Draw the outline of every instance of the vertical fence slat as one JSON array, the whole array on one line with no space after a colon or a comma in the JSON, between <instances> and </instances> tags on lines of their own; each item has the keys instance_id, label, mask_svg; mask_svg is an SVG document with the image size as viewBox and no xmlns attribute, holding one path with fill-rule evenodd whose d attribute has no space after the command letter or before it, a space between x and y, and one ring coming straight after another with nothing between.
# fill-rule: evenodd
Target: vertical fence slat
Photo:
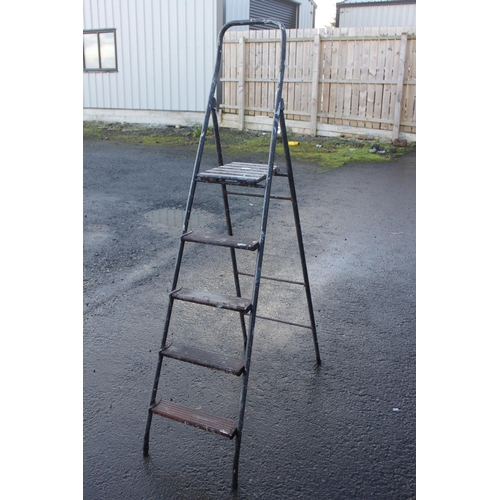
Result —
<instances>
[{"instance_id":1,"label":"vertical fence slat","mask_svg":"<svg viewBox=\"0 0 500 500\"><path fill-rule=\"evenodd\" d=\"M407 111L405 119L411 123L416 125L416 83L415 85L416 77L416 39L408 39L408 45L406 53L408 72L407 77L410 81L404 85L404 90L406 91L408 104L407 105ZM415 125L412 126L405 124L402 130L415 132Z\"/></svg>"},{"instance_id":2,"label":"vertical fence slat","mask_svg":"<svg viewBox=\"0 0 500 500\"><path fill-rule=\"evenodd\" d=\"M269 67L270 72L269 75L270 82L268 90L268 102L270 103L270 107L272 110L276 91L276 84L277 76L279 73L278 64L279 66L279 59L277 56L277 42L270 42ZM269 113L269 117L271 117L273 113Z\"/></svg>"},{"instance_id":3,"label":"vertical fence slat","mask_svg":"<svg viewBox=\"0 0 500 500\"><path fill-rule=\"evenodd\" d=\"M262 58L262 54L263 42L258 43L256 42L254 43L255 49L255 70L254 77L257 81L255 84L255 95L254 100L253 107L258 109L262 107L262 67L263 63ZM255 39L262 39L263 30L255 30ZM256 110L254 115L260 115L261 113Z\"/></svg>"},{"instance_id":4,"label":"vertical fence slat","mask_svg":"<svg viewBox=\"0 0 500 500\"><path fill-rule=\"evenodd\" d=\"M360 85L360 91L358 107L358 117L362 120L359 125L362 127L366 127L366 123L365 119L367 115L367 103L368 85L366 82L368 81L369 55L370 42L364 38L364 29L362 29L361 34L363 36L362 41L361 51L362 53L361 57L360 80L362 82Z\"/></svg>"},{"instance_id":5,"label":"vertical fence slat","mask_svg":"<svg viewBox=\"0 0 500 500\"><path fill-rule=\"evenodd\" d=\"M351 125L350 117L356 114L352 109L353 89L354 70L355 44L355 40L350 40L347 42L346 63L346 68L345 79L349 82L346 86L344 96L344 115L347 119L344 123Z\"/></svg>"},{"instance_id":6,"label":"vertical fence slat","mask_svg":"<svg viewBox=\"0 0 500 500\"><path fill-rule=\"evenodd\" d=\"M295 76L295 58L296 42L288 36L287 59L287 63L285 73L285 80L283 92L284 94L286 88L286 101L288 110L294 110L295 107L293 102L294 94L294 85L293 81ZM287 83L286 84L286 80L292 80Z\"/></svg>"},{"instance_id":7,"label":"vertical fence slat","mask_svg":"<svg viewBox=\"0 0 500 500\"><path fill-rule=\"evenodd\" d=\"M269 82L268 81L270 76L269 74L270 70L269 65L269 42L262 43L263 48L262 53L262 78L263 80L261 92L261 105L264 110L269 109L269 91L268 93ZM269 30L263 30L263 38L268 39L269 37ZM267 115L263 110L263 112L260 114Z\"/></svg>"},{"instance_id":8,"label":"vertical fence slat","mask_svg":"<svg viewBox=\"0 0 500 500\"><path fill-rule=\"evenodd\" d=\"M359 81L360 81L362 46L362 41L357 39L354 41L353 64L353 74L352 76L353 82L351 86L351 115L356 118L356 121L351 121L351 125L358 127L359 123L357 118L359 117L359 111L360 85Z\"/></svg>"},{"instance_id":9,"label":"vertical fence slat","mask_svg":"<svg viewBox=\"0 0 500 500\"><path fill-rule=\"evenodd\" d=\"M376 125L376 129L382 128L381 123L377 121L382 118L382 104L383 88L384 86L382 81L383 77L383 66L385 63L385 41L379 30L377 42L377 64L375 80L376 80L375 90L374 107L374 118L377 120Z\"/></svg>"},{"instance_id":10,"label":"vertical fence slat","mask_svg":"<svg viewBox=\"0 0 500 500\"><path fill-rule=\"evenodd\" d=\"M403 84L405 72L406 46L407 48L407 34L403 33L401 36L401 41L399 59L400 59L399 64L398 78L396 96L396 100L394 112L393 136L393 140L399 138L399 132L401 116L401 105L403 89Z\"/></svg>"},{"instance_id":11,"label":"vertical fence slat","mask_svg":"<svg viewBox=\"0 0 500 500\"><path fill-rule=\"evenodd\" d=\"M330 104L330 93L331 83L324 81L331 79L332 67L331 61L332 53L333 42L329 40L323 42L322 80L321 95L321 104L320 108L322 112L322 114L326 115L328 112ZM329 119L325 116L324 121L325 123L329 123ZM323 122L323 117L321 117L321 122Z\"/></svg>"},{"instance_id":12,"label":"vertical fence slat","mask_svg":"<svg viewBox=\"0 0 500 500\"><path fill-rule=\"evenodd\" d=\"M237 95L238 117L238 127L240 130L244 130L245 102L245 40L242 34L238 39L238 52L237 56L238 64L238 71L237 75L238 81Z\"/></svg>"},{"instance_id":13,"label":"vertical fence slat","mask_svg":"<svg viewBox=\"0 0 500 500\"><path fill-rule=\"evenodd\" d=\"M310 105L311 113L310 134L314 136L316 135L317 127L318 103L318 98L319 76L320 70L319 66L321 61L320 54L320 35L315 33L314 38L313 46L312 69L311 100Z\"/></svg>"},{"instance_id":14,"label":"vertical fence slat","mask_svg":"<svg viewBox=\"0 0 500 500\"><path fill-rule=\"evenodd\" d=\"M384 83L382 90L382 94L381 117L384 120L389 120L390 114L390 92L391 88L390 84L385 82L391 81L389 76L390 70L390 40L386 38L384 45L384 52L382 62L381 73L381 78ZM381 128L387 131L388 127L388 123L381 123Z\"/></svg>"},{"instance_id":15,"label":"vertical fence slat","mask_svg":"<svg viewBox=\"0 0 500 500\"><path fill-rule=\"evenodd\" d=\"M376 88L375 84L374 84L377 72L378 41L376 39L371 41L370 46L370 59L368 72L369 82L368 86L367 105L367 118L374 118ZM373 129L373 122L369 121L366 126Z\"/></svg>"},{"instance_id":16,"label":"vertical fence slat","mask_svg":"<svg viewBox=\"0 0 500 500\"><path fill-rule=\"evenodd\" d=\"M341 42L340 40L336 43L332 43L331 75L331 84L329 90L329 106L328 110L329 118L329 123L334 124L336 123L337 94L338 94L340 76L339 71L339 62L340 54Z\"/></svg>"}]
</instances>

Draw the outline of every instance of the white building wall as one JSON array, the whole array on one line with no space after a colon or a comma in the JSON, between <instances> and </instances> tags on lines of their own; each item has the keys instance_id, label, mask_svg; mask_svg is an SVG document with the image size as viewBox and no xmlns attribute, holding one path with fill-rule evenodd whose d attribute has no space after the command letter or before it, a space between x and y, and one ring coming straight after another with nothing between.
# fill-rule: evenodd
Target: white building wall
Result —
<instances>
[{"instance_id":1,"label":"white building wall","mask_svg":"<svg viewBox=\"0 0 500 500\"><path fill-rule=\"evenodd\" d=\"M226 14L225 22L236 19L249 19L249 0L83 0L83 30L116 28L117 72L83 72L83 98L84 118L119 121L146 122L161 122L169 124L190 124L202 121L214 70L218 32L223 22L223 6ZM312 27L312 5L310 0L299 0L302 4L299 17L300 28Z\"/></svg>"},{"instance_id":2,"label":"white building wall","mask_svg":"<svg viewBox=\"0 0 500 500\"><path fill-rule=\"evenodd\" d=\"M353 7L348 5L340 7L339 16L339 27L382 27L405 26L416 26L416 4L400 4L398 5L376 5L357 7Z\"/></svg>"},{"instance_id":3,"label":"white building wall","mask_svg":"<svg viewBox=\"0 0 500 500\"><path fill-rule=\"evenodd\" d=\"M299 14L299 23L298 29L308 29L313 28L314 14L314 8L313 3L309 0L299 0L300 5Z\"/></svg>"},{"instance_id":4,"label":"white building wall","mask_svg":"<svg viewBox=\"0 0 500 500\"><path fill-rule=\"evenodd\" d=\"M235 20L245 20L249 18L249 10L250 0L224 0L224 22L227 22ZM240 29L247 29L245 26ZM231 29L237 29L236 27Z\"/></svg>"},{"instance_id":5,"label":"white building wall","mask_svg":"<svg viewBox=\"0 0 500 500\"><path fill-rule=\"evenodd\" d=\"M99 109L194 111L205 111L214 66L218 28L217 17L217 0L84 0L83 29L116 28L118 72L83 72L84 108Z\"/></svg>"}]
</instances>

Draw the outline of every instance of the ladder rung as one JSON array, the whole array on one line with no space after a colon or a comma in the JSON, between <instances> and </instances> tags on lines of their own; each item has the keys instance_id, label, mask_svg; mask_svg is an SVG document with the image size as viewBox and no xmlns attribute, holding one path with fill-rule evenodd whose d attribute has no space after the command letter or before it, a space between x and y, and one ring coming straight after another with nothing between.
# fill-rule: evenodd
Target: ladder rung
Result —
<instances>
[{"instance_id":1,"label":"ladder rung","mask_svg":"<svg viewBox=\"0 0 500 500\"><path fill-rule=\"evenodd\" d=\"M196 409L190 408L174 402L168 401L162 399L155 405L151 406L151 412L158 415L208 431L232 439L237 431L237 423L233 420L218 416Z\"/></svg>"},{"instance_id":2,"label":"ladder rung","mask_svg":"<svg viewBox=\"0 0 500 500\"><path fill-rule=\"evenodd\" d=\"M214 235L202 234L194 232L190 232L185 234L181 237L183 241L193 242L211 245L241 249L255 251L259 246L259 241L251 238L243 238L238 236L224 235Z\"/></svg>"},{"instance_id":3,"label":"ladder rung","mask_svg":"<svg viewBox=\"0 0 500 500\"><path fill-rule=\"evenodd\" d=\"M273 281L286 283L305 286L305 282L298 281L294 280L290 280L272 277L265 276L261 276L261 279ZM251 273L242 272L238 272L239 275L251 277L255 277L255 274Z\"/></svg>"},{"instance_id":4,"label":"ladder rung","mask_svg":"<svg viewBox=\"0 0 500 500\"><path fill-rule=\"evenodd\" d=\"M233 184L242 185L254 185L267 178L268 170L268 165L249 163L234 162L219 166L197 174L196 181ZM279 169L278 165L273 165L273 172L277 173Z\"/></svg>"},{"instance_id":5,"label":"ladder rung","mask_svg":"<svg viewBox=\"0 0 500 500\"><path fill-rule=\"evenodd\" d=\"M250 300L240 297L231 296L209 292L196 290L185 288L181 288L172 292L171 296L176 299L230 310L246 313L251 310L252 305Z\"/></svg>"},{"instance_id":6,"label":"ladder rung","mask_svg":"<svg viewBox=\"0 0 500 500\"><path fill-rule=\"evenodd\" d=\"M171 358L222 371L238 376L242 374L244 370L244 364L242 361L225 355L212 353L194 347L180 346L174 346L170 344L160 351L162 355Z\"/></svg>"}]
</instances>

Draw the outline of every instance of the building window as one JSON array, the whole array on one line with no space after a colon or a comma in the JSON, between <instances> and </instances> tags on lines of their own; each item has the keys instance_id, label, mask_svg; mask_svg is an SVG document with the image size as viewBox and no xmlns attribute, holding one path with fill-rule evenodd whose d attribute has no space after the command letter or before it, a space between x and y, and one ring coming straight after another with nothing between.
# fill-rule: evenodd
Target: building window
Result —
<instances>
[{"instance_id":1,"label":"building window","mask_svg":"<svg viewBox=\"0 0 500 500\"><path fill-rule=\"evenodd\" d=\"M84 30L83 35L83 55L84 71L117 71L116 42L116 29L104 29L102 30Z\"/></svg>"}]
</instances>

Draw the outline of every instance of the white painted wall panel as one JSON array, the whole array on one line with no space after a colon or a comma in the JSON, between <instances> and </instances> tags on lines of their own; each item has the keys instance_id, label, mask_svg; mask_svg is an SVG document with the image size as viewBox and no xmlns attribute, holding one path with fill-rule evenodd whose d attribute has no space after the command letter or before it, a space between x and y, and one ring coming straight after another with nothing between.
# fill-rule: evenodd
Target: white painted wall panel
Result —
<instances>
[{"instance_id":1,"label":"white painted wall panel","mask_svg":"<svg viewBox=\"0 0 500 500\"><path fill-rule=\"evenodd\" d=\"M245 20L249 18L249 0L225 0L224 11L224 22L227 22L235 20ZM246 29L245 27L240 29ZM236 27L232 29L237 29Z\"/></svg>"},{"instance_id":2,"label":"white painted wall panel","mask_svg":"<svg viewBox=\"0 0 500 500\"><path fill-rule=\"evenodd\" d=\"M313 17L314 8L310 0L299 0L300 3L298 29L306 29L313 28L313 23L314 15Z\"/></svg>"},{"instance_id":3,"label":"white painted wall panel","mask_svg":"<svg viewBox=\"0 0 500 500\"><path fill-rule=\"evenodd\" d=\"M84 72L83 94L84 108L97 108L190 111L204 111L211 81L215 58L217 31L217 0L84 0L83 29L116 28L118 72Z\"/></svg>"},{"instance_id":4,"label":"white painted wall panel","mask_svg":"<svg viewBox=\"0 0 500 500\"><path fill-rule=\"evenodd\" d=\"M416 4L401 4L399 5L389 5L354 7L346 6L340 8L339 27L373 27L412 26L416 25Z\"/></svg>"}]
</instances>

